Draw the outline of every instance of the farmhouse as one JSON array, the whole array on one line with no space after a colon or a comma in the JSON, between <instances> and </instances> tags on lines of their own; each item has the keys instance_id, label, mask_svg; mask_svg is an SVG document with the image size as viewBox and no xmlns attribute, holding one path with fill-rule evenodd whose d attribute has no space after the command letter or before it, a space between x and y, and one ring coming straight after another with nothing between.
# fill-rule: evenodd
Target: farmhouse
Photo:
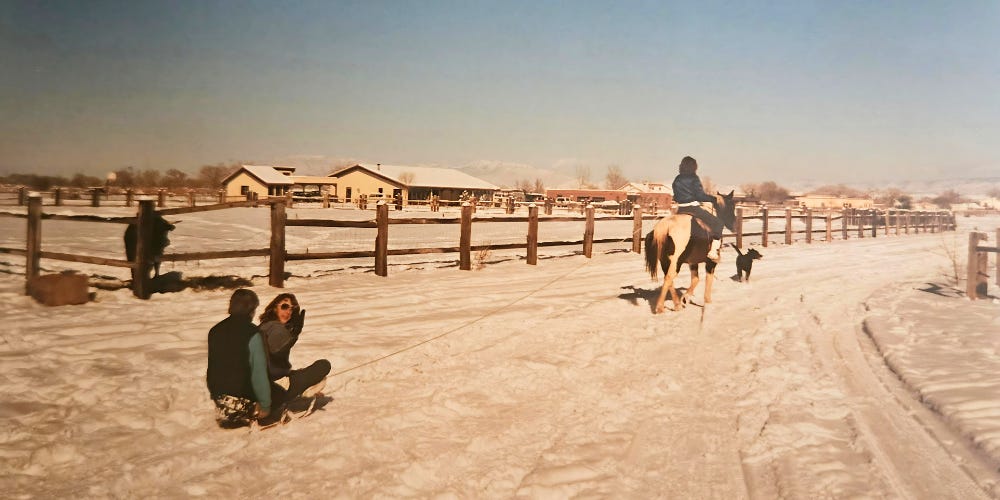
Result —
<instances>
[{"instance_id":1,"label":"farmhouse","mask_svg":"<svg viewBox=\"0 0 1000 500\"><path fill-rule=\"evenodd\" d=\"M437 195L443 200L459 200L463 193L480 198L492 194L498 187L489 182L472 176L457 170L444 168L386 165L378 164L357 164L334 172L330 174L342 188L344 198L348 202L361 195L367 195L370 199L383 198L390 199L400 197L406 204L411 200L427 200L433 195Z\"/></svg>"},{"instance_id":2,"label":"farmhouse","mask_svg":"<svg viewBox=\"0 0 1000 500\"><path fill-rule=\"evenodd\" d=\"M328 193L332 196L337 196L337 181L328 177L302 176L294 175L295 167L247 165L243 165L224 179L222 183L225 194L227 200L239 200L246 199L248 195L261 199L270 197L285 196L288 192L301 191L309 192L309 188L315 188L310 192Z\"/></svg>"}]
</instances>

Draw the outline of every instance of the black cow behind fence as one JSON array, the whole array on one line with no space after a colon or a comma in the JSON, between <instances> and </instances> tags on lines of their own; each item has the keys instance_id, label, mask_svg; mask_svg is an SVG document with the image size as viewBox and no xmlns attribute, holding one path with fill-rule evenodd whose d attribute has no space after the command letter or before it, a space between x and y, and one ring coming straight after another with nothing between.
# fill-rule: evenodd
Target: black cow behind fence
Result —
<instances>
[{"instance_id":1,"label":"black cow behind fence","mask_svg":"<svg viewBox=\"0 0 1000 500\"><path fill-rule=\"evenodd\" d=\"M168 232L175 229L175 225L166 221L161 215L157 214L153 220L152 242L148 251L148 262L152 263L154 271L154 277L158 276L164 250L169 244ZM135 262L136 257L137 237L137 225L133 223L128 225L124 235L124 239L127 259L130 262ZM137 279L133 270L133 280ZM146 272L148 275L148 268Z\"/></svg>"}]
</instances>

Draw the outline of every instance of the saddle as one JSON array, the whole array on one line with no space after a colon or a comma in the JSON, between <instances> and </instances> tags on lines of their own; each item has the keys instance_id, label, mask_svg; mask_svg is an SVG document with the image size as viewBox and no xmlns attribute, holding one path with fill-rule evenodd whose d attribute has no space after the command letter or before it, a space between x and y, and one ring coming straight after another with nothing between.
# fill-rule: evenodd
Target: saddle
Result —
<instances>
[{"instance_id":1,"label":"saddle","mask_svg":"<svg viewBox=\"0 0 1000 500\"><path fill-rule=\"evenodd\" d=\"M691 216L691 235L692 239L711 240L711 229L701 218L694 214L688 213L684 214ZM717 214L716 213L713 203L701 203L701 208L714 215Z\"/></svg>"}]
</instances>

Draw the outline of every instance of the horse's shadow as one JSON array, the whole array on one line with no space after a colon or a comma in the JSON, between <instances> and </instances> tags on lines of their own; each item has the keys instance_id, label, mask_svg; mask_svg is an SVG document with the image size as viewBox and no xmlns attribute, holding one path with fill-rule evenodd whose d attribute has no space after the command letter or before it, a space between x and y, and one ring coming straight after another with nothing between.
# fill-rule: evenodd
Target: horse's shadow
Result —
<instances>
[{"instance_id":1,"label":"horse's shadow","mask_svg":"<svg viewBox=\"0 0 1000 500\"><path fill-rule=\"evenodd\" d=\"M638 306L641 299L646 301L651 313L655 313L656 302L660 292L660 287L655 287L651 289L637 288L631 285L621 287L625 292L618 295L618 298L629 301L633 305ZM684 287L679 287L675 289L679 295L683 295L688 289Z\"/></svg>"}]
</instances>

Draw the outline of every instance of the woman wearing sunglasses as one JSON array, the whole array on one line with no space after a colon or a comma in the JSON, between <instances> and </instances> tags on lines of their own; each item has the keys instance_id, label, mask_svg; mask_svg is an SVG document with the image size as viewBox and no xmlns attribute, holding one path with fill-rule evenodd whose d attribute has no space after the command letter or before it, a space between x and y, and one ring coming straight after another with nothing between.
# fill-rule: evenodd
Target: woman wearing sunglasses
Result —
<instances>
[{"instance_id":1,"label":"woman wearing sunglasses","mask_svg":"<svg viewBox=\"0 0 1000 500\"><path fill-rule=\"evenodd\" d=\"M328 360L320 359L303 369L293 369L289 358L291 348L295 345L304 326L305 310L300 309L299 304L294 294L288 293L281 293L268 304L260 317L260 328L268 353L268 371L270 380L276 383L287 376L287 384L272 383L273 400L281 405L303 395L309 397L316 395L325 386L325 379L332 367Z\"/></svg>"}]
</instances>

